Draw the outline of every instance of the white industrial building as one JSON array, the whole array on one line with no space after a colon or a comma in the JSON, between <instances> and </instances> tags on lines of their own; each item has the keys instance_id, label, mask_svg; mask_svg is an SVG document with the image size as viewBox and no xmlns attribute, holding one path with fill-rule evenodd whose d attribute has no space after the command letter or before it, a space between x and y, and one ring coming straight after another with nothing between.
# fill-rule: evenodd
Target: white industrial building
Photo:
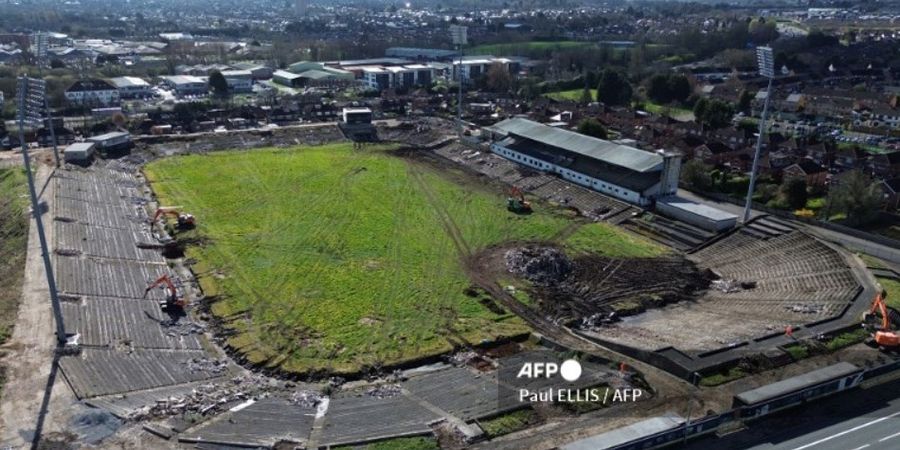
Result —
<instances>
[{"instance_id":1,"label":"white industrial building","mask_svg":"<svg viewBox=\"0 0 900 450\"><path fill-rule=\"evenodd\" d=\"M160 78L167 87L174 91L177 96L196 95L203 95L208 93L208 84L207 80L196 76L184 75L176 75L174 76L161 76Z\"/></svg>"},{"instance_id":2,"label":"white industrial building","mask_svg":"<svg viewBox=\"0 0 900 450\"><path fill-rule=\"evenodd\" d=\"M95 150L115 150L129 148L132 142L130 134L126 132L110 132L104 134L90 137L85 140L96 145L95 146Z\"/></svg>"},{"instance_id":3,"label":"white industrial building","mask_svg":"<svg viewBox=\"0 0 900 450\"><path fill-rule=\"evenodd\" d=\"M119 97L123 99L144 98L152 95L151 85L146 81L140 78L127 76L123 77L118 77L110 79L110 81L118 91Z\"/></svg>"},{"instance_id":4,"label":"white industrial building","mask_svg":"<svg viewBox=\"0 0 900 450\"><path fill-rule=\"evenodd\" d=\"M552 127L522 118L513 118L495 124L491 129L495 139L491 146L492 152L515 162L546 172L555 173L567 180L621 200L643 206L652 205L656 199L677 193L681 164L681 154L663 151L651 152L605 140L598 139L567 130Z\"/></svg>"},{"instance_id":5,"label":"white industrial building","mask_svg":"<svg viewBox=\"0 0 900 450\"><path fill-rule=\"evenodd\" d=\"M70 163L83 164L88 162L93 158L95 145L95 142L77 142L79 143L74 143L66 147L63 152L65 162Z\"/></svg>"},{"instance_id":6,"label":"white industrial building","mask_svg":"<svg viewBox=\"0 0 900 450\"><path fill-rule=\"evenodd\" d=\"M656 211L666 216L673 218L709 231L719 232L726 231L736 226L738 217L737 215L700 203L694 202L674 195L656 200Z\"/></svg>"}]
</instances>

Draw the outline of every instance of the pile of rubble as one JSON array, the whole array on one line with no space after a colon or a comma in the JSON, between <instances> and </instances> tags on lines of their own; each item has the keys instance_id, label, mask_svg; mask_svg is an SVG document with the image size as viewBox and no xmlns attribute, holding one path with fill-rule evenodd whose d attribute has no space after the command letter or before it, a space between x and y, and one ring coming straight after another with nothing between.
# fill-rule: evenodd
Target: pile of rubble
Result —
<instances>
[{"instance_id":1,"label":"pile of rubble","mask_svg":"<svg viewBox=\"0 0 900 450\"><path fill-rule=\"evenodd\" d=\"M510 272L525 278L535 284L547 286L556 284L566 279L573 267L572 263L564 253L558 249L550 247L528 246L509 250L505 253L505 259L507 268Z\"/></svg>"},{"instance_id":2,"label":"pile of rubble","mask_svg":"<svg viewBox=\"0 0 900 450\"><path fill-rule=\"evenodd\" d=\"M756 282L750 281L741 281L733 279L717 279L710 282L710 288L726 293L733 293L756 288Z\"/></svg>"},{"instance_id":3,"label":"pile of rubble","mask_svg":"<svg viewBox=\"0 0 900 450\"><path fill-rule=\"evenodd\" d=\"M184 362L184 364L190 373L201 372L213 374L223 374L228 368L228 360L224 359L194 358L192 358Z\"/></svg>"},{"instance_id":4,"label":"pile of rubble","mask_svg":"<svg viewBox=\"0 0 900 450\"><path fill-rule=\"evenodd\" d=\"M377 386L369 388L365 391L365 395L381 399L394 397L401 394L401 387L396 384L382 384Z\"/></svg>"},{"instance_id":5,"label":"pile of rubble","mask_svg":"<svg viewBox=\"0 0 900 450\"><path fill-rule=\"evenodd\" d=\"M294 404L306 407L315 407L323 399L320 393L308 390L294 390L294 384L255 374L248 374L235 377L227 381L201 384L188 393L159 400L154 404L133 412L127 419L134 421L172 417L187 414L214 415L225 411L238 404L252 399L257 400L275 395L283 395Z\"/></svg>"}]
</instances>

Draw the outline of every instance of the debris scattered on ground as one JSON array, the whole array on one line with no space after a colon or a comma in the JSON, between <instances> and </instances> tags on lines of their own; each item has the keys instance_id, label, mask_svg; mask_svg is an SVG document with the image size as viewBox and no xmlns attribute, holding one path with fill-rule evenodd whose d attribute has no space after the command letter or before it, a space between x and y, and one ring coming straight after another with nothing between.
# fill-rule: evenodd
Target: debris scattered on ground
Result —
<instances>
[{"instance_id":1,"label":"debris scattered on ground","mask_svg":"<svg viewBox=\"0 0 900 450\"><path fill-rule=\"evenodd\" d=\"M825 309L825 305L821 304L796 304L784 306L789 311L796 313L811 314L816 314L820 313Z\"/></svg>"},{"instance_id":2,"label":"debris scattered on ground","mask_svg":"<svg viewBox=\"0 0 900 450\"><path fill-rule=\"evenodd\" d=\"M399 395L401 392L401 387L396 384L383 384L378 386L367 389L365 392L366 395L380 399L389 398Z\"/></svg>"},{"instance_id":3,"label":"debris scattered on ground","mask_svg":"<svg viewBox=\"0 0 900 450\"><path fill-rule=\"evenodd\" d=\"M460 351L453 354L449 356L449 361L451 364L459 366L468 364L471 360L478 357L477 353L473 351Z\"/></svg>"},{"instance_id":4,"label":"debris scattered on ground","mask_svg":"<svg viewBox=\"0 0 900 450\"><path fill-rule=\"evenodd\" d=\"M294 383L282 381L257 374L248 374L231 378L230 380L200 384L189 393L158 400L155 404L134 412L128 419L134 421L172 417L188 414L213 415L223 412L239 403L252 399L256 400L276 395L283 396L293 403L302 406L314 407L321 401L322 395L318 392L306 389L296 390Z\"/></svg>"},{"instance_id":5,"label":"debris scattered on ground","mask_svg":"<svg viewBox=\"0 0 900 450\"><path fill-rule=\"evenodd\" d=\"M184 363L189 371L194 372L204 372L214 374L219 374L223 373L227 370L228 364L227 360L223 359L191 358Z\"/></svg>"},{"instance_id":6,"label":"debris scattered on ground","mask_svg":"<svg viewBox=\"0 0 900 450\"><path fill-rule=\"evenodd\" d=\"M556 284L564 280L572 270L572 263L561 250L551 247L527 246L506 251L505 257L507 268L510 272L523 277L538 285L551 285Z\"/></svg>"},{"instance_id":7,"label":"debris scattered on ground","mask_svg":"<svg viewBox=\"0 0 900 450\"><path fill-rule=\"evenodd\" d=\"M312 408L317 406L323 397L319 392L308 390L300 390L302 391L297 391L292 394L289 399L291 403L306 408Z\"/></svg>"},{"instance_id":8,"label":"debris scattered on ground","mask_svg":"<svg viewBox=\"0 0 900 450\"><path fill-rule=\"evenodd\" d=\"M710 288L726 293L733 293L741 291L742 289L739 282L733 279L718 279L720 280L715 280L710 283Z\"/></svg>"}]
</instances>

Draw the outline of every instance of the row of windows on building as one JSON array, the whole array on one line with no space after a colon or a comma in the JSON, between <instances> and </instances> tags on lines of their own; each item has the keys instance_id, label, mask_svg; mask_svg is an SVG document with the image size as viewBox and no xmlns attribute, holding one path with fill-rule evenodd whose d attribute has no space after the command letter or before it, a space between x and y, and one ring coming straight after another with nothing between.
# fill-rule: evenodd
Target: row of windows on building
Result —
<instances>
[{"instance_id":1,"label":"row of windows on building","mask_svg":"<svg viewBox=\"0 0 900 450\"><path fill-rule=\"evenodd\" d=\"M500 153L507 157L521 162L526 163L541 169L553 169L552 165L520 154L516 152L510 151L498 146L494 148L499 149ZM598 181L591 181L590 177L581 175L576 172L572 172L567 170L562 170L563 174L574 179L590 184L605 190L619 194L620 193L620 189L616 187L610 186Z\"/></svg>"}]
</instances>

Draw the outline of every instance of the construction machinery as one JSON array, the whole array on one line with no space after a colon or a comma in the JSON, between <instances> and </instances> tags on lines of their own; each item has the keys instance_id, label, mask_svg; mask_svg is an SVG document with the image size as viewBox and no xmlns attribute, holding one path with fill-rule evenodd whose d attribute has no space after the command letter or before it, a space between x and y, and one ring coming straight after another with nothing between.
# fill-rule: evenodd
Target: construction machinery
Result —
<instances>
[{"instance_id":1,"label":"construction machinery","mask_svg":"<svg viewBox=\"0 0 900 450\"><path fill-rule=\"evenodd\" d=\"M520 214L526 214L532 212L532 208L531 203L526 200L522 191L517 187L513 186L510 191L510 195L507 199L507 209L512 212Z\"/></svg>"},{"instance_id":2,"label":"construction machinery","mask_svg":"<svg viewBox=\"0 0 900 450\"><path fill-rule=\"evenodd\" d=\"M166 273L157 279L146 288L144 294L143 298L146 298L147 294L153 289L164 284L169 292L165 299L160 301L160 306L162 310L183 309L186 304L185 299L178 297L178 293L176 288L170 277Z\"/></svg>"},{"instance_id":3,"label":"construction machinery","mask_svg":"<svg viewBox=\"0 0 900 450\"><path fill-rule=\"evenodd\" d=\"M181 207L175 206L171 207L159 207L156 211L153 220L154 223L158 221L161 217L173 217L177 219L177 224L179 229L188 229L196 226L196 220L194 216L190 214L180 212Z\"/></svg>"},{"instance_id":4,"label":"construction machinery","mask_svg":"<svg viewBox=\"0 0 900 450\"><path fill-rule=\"evenodd\" d=\"M874 328L871 342L878 346L882 350L895 350L900 349L900 335L893 328L892 324L900 321L900 314L896 311L888 307L884 301L881 292L875 298L870 309L864 318L864 323L869 329ZM877 318L876 311L881 315L880 324L873 326L873 322L877 324Z\"/></svg>"}]
</instances>

